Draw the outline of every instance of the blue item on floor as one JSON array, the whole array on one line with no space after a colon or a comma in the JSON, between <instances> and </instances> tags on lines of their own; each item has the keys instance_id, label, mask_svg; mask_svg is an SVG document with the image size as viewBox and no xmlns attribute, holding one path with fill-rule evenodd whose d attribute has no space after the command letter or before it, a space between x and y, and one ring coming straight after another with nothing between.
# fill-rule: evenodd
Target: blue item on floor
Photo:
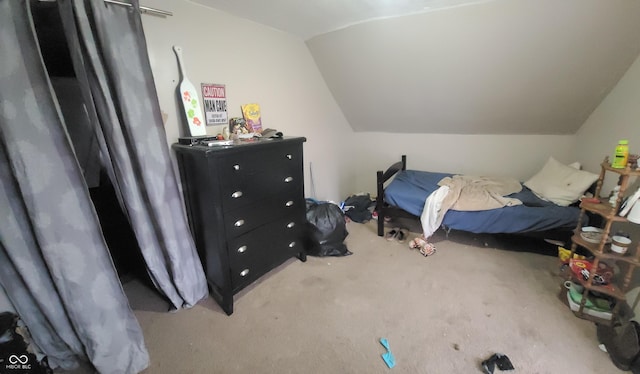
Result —
<instances>
[{"instance_id":1,"label":"blue item on floor","mask_svg":"<svg viewBox=\"0 0 640 374\"><path fill-rule=\"evenodd\" d=\"M395 365L395 358L391 352L389 346L388 342L386 338L380 338L380 343L384 346L387 351L381 355L386 364L389 368L393 368Z\"/></svg>"}]
</instances>

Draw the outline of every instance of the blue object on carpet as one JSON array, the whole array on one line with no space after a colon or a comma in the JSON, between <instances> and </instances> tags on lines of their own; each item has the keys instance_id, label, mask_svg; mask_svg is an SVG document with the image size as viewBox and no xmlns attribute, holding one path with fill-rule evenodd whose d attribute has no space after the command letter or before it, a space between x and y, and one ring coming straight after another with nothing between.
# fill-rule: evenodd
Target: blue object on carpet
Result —
<instances>
[{"instance_id":1,"label":"blue object on carpet","mask_svg":"<svg viewBox=\"0 0 640 374\"><path fill-rule=\"evenodd\" d=\"M386 338L380 338L380 343L384 346L387 351L381 355L386 364L389 368L393 368L395 366L396 362L395 363L395 358L391 352L390 349L388 341Z\"/></svg>"}]
</instances>

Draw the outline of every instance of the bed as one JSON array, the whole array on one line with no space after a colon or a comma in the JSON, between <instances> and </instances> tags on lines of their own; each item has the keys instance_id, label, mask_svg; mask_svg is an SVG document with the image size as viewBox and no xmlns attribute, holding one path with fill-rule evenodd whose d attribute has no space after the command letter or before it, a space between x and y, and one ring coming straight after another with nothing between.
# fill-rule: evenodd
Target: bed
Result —
<instances>
[{"instance_id":1,"label":"bed","mask_svg":"<svg viewBox=\"0 0 640 374\"><path fill-rule=\"evenodd\" d=\"M556 203L542 199L528 187L522 184L522 190L507 196L520 200L522 204L495 209L472 211L448 210L442 219L442 225L447 231L452 229L475 233L502 233L507 234L540 233L552 231L564 231L569 232L574 229L581 218L577 202L562 207ZM378 216L378 236L384 236L384 217L420 219L427 198L440 187L438 183L446 177L454 177L452 173L407 170L406 158L404 154L400 161L393 164L384 171L377 171L377 186L376 209ZM549 172L551 159L535 177L551 178L553 183L575 184L575 177L567 182L567 173L575 174L575 169L568 170L554 160L552 166L559 169L553 173ZM580 186L575 186L581 195L593 185L598 175L580 171ZM527 182L535 182L533 177ZM533 187L536 183L527 183ZM542 190L536 186L536 190Z\"/></svg>"}]
</instances>

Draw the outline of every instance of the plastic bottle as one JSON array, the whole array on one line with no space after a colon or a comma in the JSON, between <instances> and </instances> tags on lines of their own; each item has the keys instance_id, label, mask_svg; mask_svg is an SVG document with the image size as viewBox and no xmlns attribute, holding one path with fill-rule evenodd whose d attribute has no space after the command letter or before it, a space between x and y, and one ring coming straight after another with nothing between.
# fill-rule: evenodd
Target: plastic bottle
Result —
<instances>
[{"instance_id":1,"label":"plastic bottle","mask_svg":"<svg viewBox=\"0 0 640 374\"><path fill-rule=\"evenodd\" d=\"M618 198L620 187L620 185L616 185L613 189L609 200L609 204L614 207Z\"/></svg>"},{"instance_id":2,"label":"plastic bottle","mask_svg":"<svg viewBox=\"0 0 640 374\"><path fill-rule=\"evenodd\" d=\"M614 168L626 168L629 154L628 145L628 140L624 139L619 141L618 145L616 147L613 161L611 166Z\"/></svg>"}]
</instances>

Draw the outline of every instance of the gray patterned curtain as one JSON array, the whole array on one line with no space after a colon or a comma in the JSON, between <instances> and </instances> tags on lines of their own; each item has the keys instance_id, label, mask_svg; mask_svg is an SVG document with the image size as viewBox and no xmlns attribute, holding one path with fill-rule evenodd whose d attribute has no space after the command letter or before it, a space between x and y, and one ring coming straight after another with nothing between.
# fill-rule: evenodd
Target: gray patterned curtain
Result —
<instances>
[{"instance_id":1,"label":"gray patterned curtain","mask_svg":"<svg viewBox=\"0 0 640 374\"><path fill-rule=\"evenodd\" d=\"M47 355L51 365L71 368L86 357L100 373L132 373L142 371L148 364L148 357L140 327L128 305L107 248L81 171L68 136L40 54L32 22L28 1L0 0L0 282L18 313L28 326L36 343Z\"/></svg>"},{"instance_id":2,"label":"gray patterned curtain","mask_svg":"<svg viewBox=\"0 0 640 374\"><path fill-rule=\"evenodd\" d=\"M31 331L34 339L53 365L71 369L79 359L87 358L100 373L132 373L142 371L149 363L140 328L129 307L107 249L83 174L40 54L28 0L0 0L0 284ZM82 94L82 99L100 149L101 158L135 234L151 279L175 309L192 306L208 294L206 279L188 228L171 163L148 59L137 0L131 8L85 0L59 0L60 11Z\"/></svg>"},{"instance_id":3,"label":"gray patterned curtain","mask_svg":"<svg viewBox=\"0 0 640 374\"><path fill-rule=\"evenodd\" d=\"M80 83L89 116L94 125L106 168L135 234L150 276L155 285L170 301L175 309L192 306L208 294L207 282L191 236L171 162L150 64L137 0L128 7L87 0L59 0L61 14L77 77Z\"/></svg>"}]
</instances>

